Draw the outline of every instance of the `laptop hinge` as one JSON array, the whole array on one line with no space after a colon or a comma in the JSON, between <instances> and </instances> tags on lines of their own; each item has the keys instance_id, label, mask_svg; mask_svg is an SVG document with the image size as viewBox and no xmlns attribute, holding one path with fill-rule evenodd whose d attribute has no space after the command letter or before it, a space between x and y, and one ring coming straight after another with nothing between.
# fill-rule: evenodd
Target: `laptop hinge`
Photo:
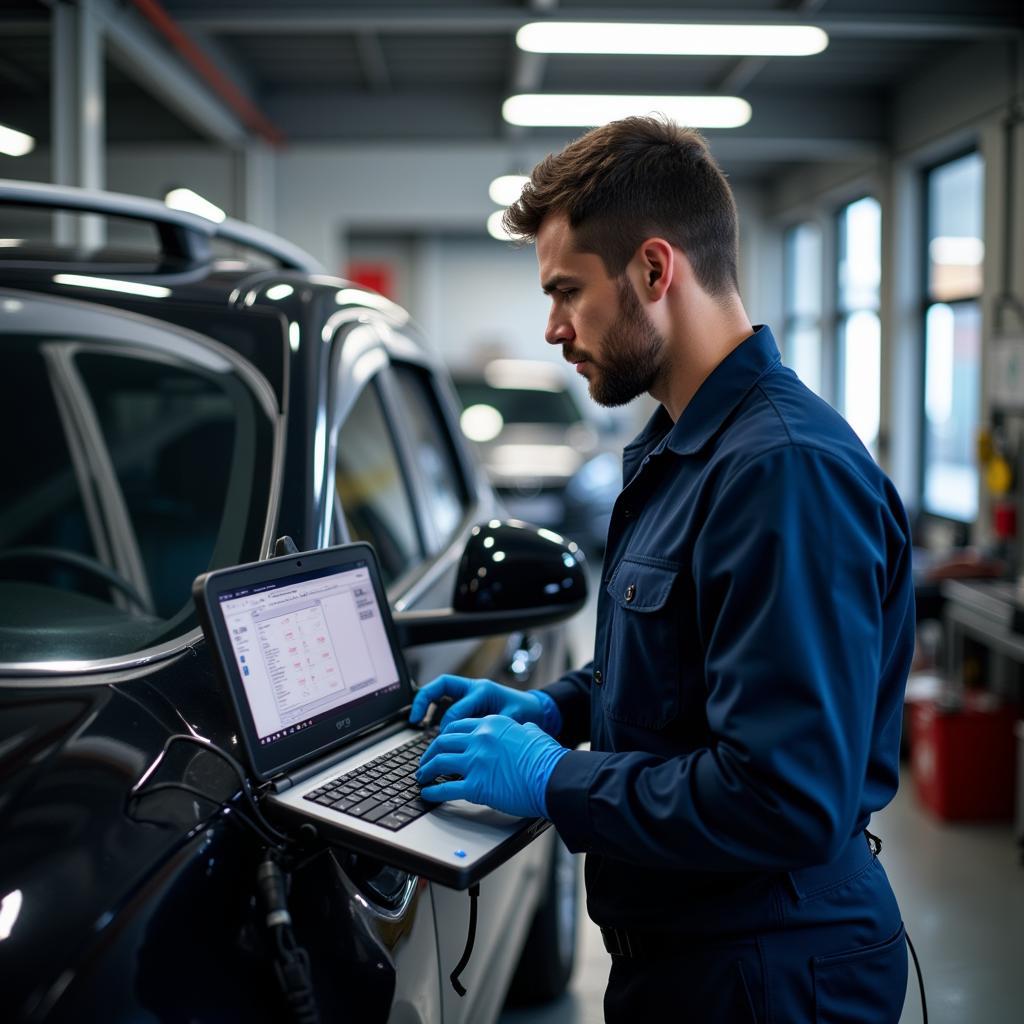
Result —
<instances>
[{"instance_id":1,"label":"laptop hinge","mask_svg":"<svg viewBox=\"0 0 1024 1024\"><path fill-rule=\"evenodd\" d=\"M288 773L283 773L272 778L268 784L272 791L279 794L304 781L343 759L359 753L376 743L409 728L409 721L401 720L382 727L374 728L370 731L361 735L357 741L345 746L343 750L336 749L311 763L299 767Z\"/></svg>"}]
</instances>

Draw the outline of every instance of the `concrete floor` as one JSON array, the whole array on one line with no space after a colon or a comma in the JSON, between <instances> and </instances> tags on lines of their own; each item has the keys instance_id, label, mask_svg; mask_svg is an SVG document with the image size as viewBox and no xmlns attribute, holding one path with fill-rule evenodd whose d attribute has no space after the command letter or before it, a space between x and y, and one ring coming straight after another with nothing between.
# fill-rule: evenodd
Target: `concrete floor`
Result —
<instances>
[{"instance_id":1,"label":"concrete floor","mask_svg":"<svg viewBox=\"0 0 1024 1024\"><path fill-rule=\"evenodd\" d=\"M902 908L904 920L921 960L928 1002L929 1024L1014 1024L1024 1019L1024 872L1010 825L949 825L937 821L918 806L908 774L892 804L873 819L871 830L884 840L883 861ZM498 1024L601 1024L602 999L610 962L596 927L588 920L582 903L576 966L567 995L544 1008L509 1010L503 1013ZM902 1024L920 1024L922 1017L916 976L911 966ZM593 643L593 603L574 622L576 650L585 653Z\"/></svg>"}]
</instances>

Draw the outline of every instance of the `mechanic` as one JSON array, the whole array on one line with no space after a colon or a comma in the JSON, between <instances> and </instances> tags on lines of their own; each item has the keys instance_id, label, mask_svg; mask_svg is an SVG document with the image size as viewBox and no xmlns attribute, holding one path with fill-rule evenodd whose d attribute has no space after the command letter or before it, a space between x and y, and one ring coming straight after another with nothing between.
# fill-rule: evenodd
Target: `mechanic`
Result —
<instances>
[{"instance_id":1,"label":"mechanic","mask_svg":"<svg viewBox=\"0 0 1024 1024\"><path fill-rule=\"evenodd\" d=\"M599 596L594 661L539 691L522 692L488 681L442 676L418 692L410 714L414 722L443 694L456 697L418 773L428 800L466 799L515 814L547 816L571 851L585 851L588 909L613 957L604 1006L608 1022L635 1021L637 1010L707 1022L898 1022L905 994L907 957L900 912L866 826L897 790L901 704L914 642L910 531L897 492L844 420L784 366L769 327L752 327L737 291L737 215L731 190L700 135L663 119L637 117L599 127L539 163L505 221L515 236L535 240L542 286L552 301L546 336L586 379L594 401L616 407L647 391L661 406L623 454L623 487L613 511Z\"/></svg>"}]
</instances>

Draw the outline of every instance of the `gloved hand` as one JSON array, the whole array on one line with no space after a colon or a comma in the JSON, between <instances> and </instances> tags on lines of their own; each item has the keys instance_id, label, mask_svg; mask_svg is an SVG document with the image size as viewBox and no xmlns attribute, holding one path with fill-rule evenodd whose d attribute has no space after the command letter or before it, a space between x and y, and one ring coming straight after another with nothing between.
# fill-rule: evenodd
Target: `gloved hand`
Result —
<instances>
[{"instance_id":1,"label":"gloved hand","mask_svg":"<svg viewBox=\"0 0 1024 1024\"><path fill-rule=\"evenodd\" d=\"M410 713L410 722L414 724L422 719L429 705L444 696L455 697L456 701L445 713L440 724L442 728L455 721L468 718L479 718L490 714L504 715L520 723L534 722L550 735L557 735L562 725L561 715L553 698L540 691L520 691L489 680L477 680L446 674L437 678L416 693Z\"/></svg>"},{"instance_id":2,"label":"gloved hand","mask_svg":"<svg viewBox=\"0 0 1024 1024\"><path fill-rule=\"evenodd\" d=\"M506 716L493 715L480 719L464 719L451 723L434 740L424 753L416 778L423 787L421 794L424 799L434 801L465 799L474 803L483 804L512 815L527 817L547 817L546 788L556 764L568 751L533 723L521 724ZM455 780L429 785L437 776L462 776Z\"/></svg>"}]
</instances>

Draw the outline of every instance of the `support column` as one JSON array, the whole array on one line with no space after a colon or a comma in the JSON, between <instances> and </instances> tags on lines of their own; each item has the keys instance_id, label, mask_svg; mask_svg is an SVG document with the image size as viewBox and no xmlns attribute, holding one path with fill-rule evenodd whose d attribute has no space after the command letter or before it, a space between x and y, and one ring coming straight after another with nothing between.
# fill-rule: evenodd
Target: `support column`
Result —
<instances>
[{"instance_id":1,"label":"support column","mask_svg":"<svg viewBox=\"0 0 1024 1024\"><path fill-rule=\"evenodd\" d=\"M98 0L60 0L52 6L52 111L51 178L57 184L102 189L105 183L105 112L102 21ZM66 215L55 218L55 243L74 244L88 249L101 246L105 239L104 221L99 217L87 216L74 218Z\"/></svg>"},{"instance_id":2,"label":"support column","mask_svg":"<svg viewBox=\"0 0 1024 1024\"><path fill-rule=\"evenodd\" d=\"M246 222L269 231L276 231L276 153L265 141L251 137L237 152L236 165L238 169L236 194L237 216Z\"/></svg>"}]
</instances>

